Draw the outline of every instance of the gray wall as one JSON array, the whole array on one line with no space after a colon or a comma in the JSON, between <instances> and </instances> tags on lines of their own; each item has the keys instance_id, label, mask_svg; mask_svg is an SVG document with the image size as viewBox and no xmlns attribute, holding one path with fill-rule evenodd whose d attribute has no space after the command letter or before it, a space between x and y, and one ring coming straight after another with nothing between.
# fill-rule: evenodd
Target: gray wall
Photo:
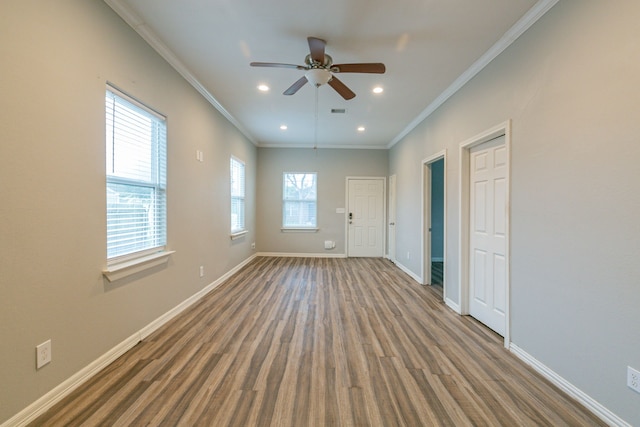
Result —
<instances>
[{"instance_id":1,"label":"gray wall","mask_svg":"<svg viewBox=\"0 0 640 427\"><path fill-rule=\"evenodd\" d=\"M388 150L344 149L304 149L258 148L257 201L260 210L257 221L258 237L258 251L268 253L296 253L321 254L329 256L345 254L345 214L336 213L336 208L346 208L346 176L383 177L388 176ZM318 210L317 216L319 229L318 233L300 232L282 232L282 181L284 172L317 172ZM324 250L324 240L336 241L336 248L332 250Z\"/></svg>"},{"instance_id":2,"label":"gray wall","mask_svg":"<svg viewBox=\"0 0 640 427\"><path fill-rule=\"evenodd\" d=\"M390 151L390 173L398 176L397 255L421 250L413 235L420 225L420 160L447 148L447 283L447 297L459 303L458 282L459 144L511 118L512 122L511 179L511 331L513 343L631 424L640 426L640 395L626 387L626 365L640 368L639 310L640 304L640 222L637 217L640 210L640 43L640 1L569 0L560 2L484 70ZM419 276L419 257L398 260Z\"/></svg>"},{"instance_id":3,"label":"gray wall","mask_svg":"<svg viewBox=\"0 0 640 427\"><path fill-rule=\"evenodd\" d=\"M640 175L637 160L640 156L640 25L640 3L634 1L564 0L451 99L388 152L367 150L255 149L101 1L74 0L52 2L26 0L1 3L0 10L0 94L0 379L0 422L6 420L144 326L200 290L251 255L250 243L256 241L260 252L324 253L323 240L337 240L336 254L344 251L344 216L334 210L345 205L345 176L397 176L397 261L420 276L420 204L421 160L447 148L447 280L449 285L458 284L458 143L510 118L512 122L511 278L512 338L514 343L632 424L640 425L640 395L625 387L626 365L640 368L637 309L640 305L640 222ZM169 145L168 149L169 247L176 251L167 267L109 285L100 274L105 265L104 91L106 79L168 115ZM319 172L319 234L280 233L281 172L303 169ZM228 159L232 154L247 162L247 237L229 240ZM49 338L53 340L53 363L36 373L33 347ZM456 286L447 286L447 298L460 301ZM204 150L205 163L195 162L195 150ZM198 265L205 265L205 278L198 278Z\"/></svg>"},{"instance_id":4,"label":"gray wall","mask_svg":"<svg viewBox=\"0 0 640 427\"><path fill-rule=\"evenodd\" d=\"M193 295L252 255L249 243L255 239L255 194L256 148L239 133L102 1L69 0L52 2L29 0L1 2L0 11L0 97L0 424L143 327ZM106 282L101 273L106 263L106 212L104 99L107 80L168 116L168 247L178 252L171 256L168 266L113 283ZM234 154L247 164L247 223L250 233L244 239L230 241L229 156ZM35 368L35 346L51 338L53 362L37 372ZM195 150L203 150L205 163L196 162ZM205 277L199 279L199 266L204 265Z\"/></svg>"}]
</instances>

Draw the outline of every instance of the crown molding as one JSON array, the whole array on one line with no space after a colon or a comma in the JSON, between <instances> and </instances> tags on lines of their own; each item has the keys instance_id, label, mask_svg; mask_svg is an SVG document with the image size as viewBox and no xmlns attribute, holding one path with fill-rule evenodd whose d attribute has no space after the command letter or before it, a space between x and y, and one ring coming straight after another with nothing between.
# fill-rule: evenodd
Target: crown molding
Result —
<instances>
[{"instance_id":1,"label":"crown molding","mask_svg":"<svg viewBox=\"0 0 640 427\"><path fill-rule=\"evenodd\" d=\"M160 39L139 16L138 14L120 0L104 0L106 4L110 7L132 28L191 85L215 108L231 123L250 141L257 146L258 144L253 135L244 128L236 118L227 111L218 101L164 43Z\"/></svg>"},{"instance_id":2,"label":"crown molding","mask_svg":"<svg viewBox=\"0 0 640 427\"><path fill-rule=\"evenodd\" d=\"M389 149L399 142L442 105L452 96L481 71L517 39L560 0L540 0L517 22L503 35L501 39L497 42L475 62L432 102L402 131L385 147Z\"/></svg>"}]
</instances>

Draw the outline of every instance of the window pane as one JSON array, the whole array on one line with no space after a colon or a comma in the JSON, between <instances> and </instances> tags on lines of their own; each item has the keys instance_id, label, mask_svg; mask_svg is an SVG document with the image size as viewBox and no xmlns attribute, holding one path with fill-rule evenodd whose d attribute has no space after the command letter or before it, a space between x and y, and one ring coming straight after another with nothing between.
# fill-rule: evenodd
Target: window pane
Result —
<instances>
[{"instance_id":1,"label":"window pane","mask_svg":"<svg viewBox=\"0 0 640 427\"><path fill-rule=\"evenodd\" d=\"M164 203L164 192L156 192L154 188L123 184L107 183L107 222L108 258L111 258L155 247L162 246L166 243L166 237L164 229L165 218Z\"/></svg>"},{"instance_id":2,"label":"window pane","mask_svg":"<svg viewBox=\"0 0 640 427\"><path fill-rule=\"evenodd\" d=\"M117 93L108 89L106 93L106 148L107 160L106 164L107 186L107 258L112 258L166 245L166 127L164 118Z\"/></svg>"},{"instance_id":3,"label":"window pane","mask_svg":"<svg viewBox=\"0 0 640 427\"><path fill-rule=\"evenodd\" d=\"M291 173L285 174L284 185L284 200L316 200L316 173Z\"/></svg>"},{"instance_id":4,"label":"window pane","mask_svg":"<svg viewBox=\"0 0 640 427\"><path fill-rule=\"evenodd\" d=\"M245 230L245 167L244 163L232 157L230 160L231 208L231 232L234 233Z\"/></svg>"},{"instance_id":5,"label":"window pane","mask_svg":"<svg viewBox=\"0 0 640 427\"><path fill-rule=\"evenodd\" d=\"M288 227L313 228L317 226L317 220L316 216L317 208L316 202L317 194L317 173L285 173L283 180L283 227Z\"/></svg>"},{"instance_id":6,"label":"window pane","mask_svg":"<svg viewBox=\"0 0 640 427\"><path fill-rule=\"evenodd\" d=\"M244 230L244 199L232 198L231 201L231 231L236 232Z\"/></svg>"},{"instance_id":7,"label":"window pane","mask_svg":"<svg viewBox=\"0 0 640 427\"><path fill-rule=\"evenodd\" d=\"M286 201L284 204L284 225L287 227L316 227L316 202L302 202Z\"/></svg>"}]
</instances>

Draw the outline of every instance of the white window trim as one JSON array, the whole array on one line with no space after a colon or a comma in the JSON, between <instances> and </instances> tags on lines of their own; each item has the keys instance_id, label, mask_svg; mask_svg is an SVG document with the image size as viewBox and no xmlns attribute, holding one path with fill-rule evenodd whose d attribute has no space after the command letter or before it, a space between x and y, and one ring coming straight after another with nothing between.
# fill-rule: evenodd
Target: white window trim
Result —
<instances>
[{"instance_id":1,"label":"white window trim","mask_svg":"<svg viewBox=\"0 0 640 427\"><path fill-rule=\"evenodd\" d=\"M243 203L243 228L236 230L231 229L230 240L234 240L249 232L246 228L246 163L242 160L237 157L232 155L230 159L242 164L243 168L243 177L245 181L243 184L244 193L242 197ZM230 201L233 201L234 197L231 193L231 187L230 189Z\"/></svg>"},{"instance_id":2,"label":"white window trim","mask_svg":"<svg viewBox=\"0 0 640 427\"><path fill-rule=\"evenodd\" d=\"M102 272L105 277L111 282L113 282L152 268L167 263L170 255L176 252L174 251L170 251L163 250L140 256L140 252L137 252L134 257L122 257L119 259L112 260Z\"/></svg>"},{"instance_id":3,"label":"white window trim","mask_svg":"<svg viewBox=\"0 0 640 427\"><path fill-rule=\"evenodd\" d=\"M235 240L247 234L248 234L249 231L245 229L240 231L232 233L230 235L231 240Z\"/></svg>"},{"instance_id":4,"label":"white window trim","mask_svg":"<svg viewBox=\"0 0 640 427\"><path fill-rule=\"evenodd\" d=\"M318 172L283 172L282 178L283 176L282 189L283 193L281 198L282 216L281 221L282 225L281 228L281 232L319 232L318 222L318 198L317 194L318 190ZM284 204L287 200L284 200L284 177L288 174L308 174L315 174L316 196L315 202L316 204L316 222L315 226L306 227L300 226L290 226L288 227L284 225ZM299 200L299 202L304 202L304 200ZM288 200L289 201L296 201L294 200Z\"/></svg>"},{"instance_id":5,"label":"white window trim","mask_svg":"<svg viewBox=\"0 0 640 427\"><path fill-rule=\"evenodd\" d=\"M166 251L166 245L146 249L128 254L107 259L107 268L102 271L103 275L111 282L115 281L168 262L168 257L176 251ZM166 120L166 116L136 99L109 82L106 85L108 91L142 109L161 120ZM120 180L117 178L110 178L114 181ZM167 231L167 226L165 223L165 234ZM122 179L123 182L127 179Z\"/></svg>"}]
</instances>

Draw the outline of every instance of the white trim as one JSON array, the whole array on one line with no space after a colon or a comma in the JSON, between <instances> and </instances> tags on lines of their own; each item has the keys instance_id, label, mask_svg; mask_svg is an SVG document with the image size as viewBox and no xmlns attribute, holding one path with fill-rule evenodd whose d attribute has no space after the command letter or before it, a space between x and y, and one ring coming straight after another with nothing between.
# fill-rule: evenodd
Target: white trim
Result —
<instances>
[{"instance_id":1,"label":"white trim","mask_svg":"<svg viewBox=\"0 0 640 427\"><path fill-rule=\"evenodd\" d=\"M391 148L413 130L481 71L494 59L508 47L521 35L528 29L560 0L539 0L530 10L503 35L501 39L497 42L475 62L432 102L402 131L387 145L387 148Z\"/></svg>"},{"instance_id":2,"label":"white trim","mask_svg":"<svg viewBox=\"0 0 640 427\"><path fill-rule=\"evenodd\" d=\"M333 144L321 145L317 147L310 146L309 144L295 144L265 143L260 143L257 147L264 148L298 148L319 150L324 149L352 149L357 150L361 149L372 150L386 150L389 148L385 145L363 145Z\"/></svg>"},{"instance_id":3,"label":"white trim","mask_svg":"<svg viewBox=\"0 0 640 427\"><path fill-rule=\"evenodd\" d=\"M488 50L432 102L403 130L389 143L385 146L364 146L336 145L324 146L320 148L362 149L388 149L392 147L435 111L447 100L474 77L558 2L560 0L540 0L521 18ZM200 82L193 74L134 11L131 7L125 4L123 0L103 0L181 75L206 99L246 137L256 146L271 148L311 148L307 145L260 144L217 100Z\"/></svg>"},{"instance_id":4,"label":"white trim","mask_svg":"<svg viewBox=\"0 0 640 427\"><path fill-rule=\"evenodd\" d=\"M102 272L109 282L113 282L132 275L152 268L164 264L168 263L169 256L176 251L161 251L155 253L118 263L110 264Z\"/></svg>"},{"instance_id":5,"label":"white trim","mask_svg":"<svg viewBox=\"0 0 640 427\"><path fill-rule=\"evenodd\" d=\"M538 360L516 345L512 343L509 347L510 352L532 368L541 375L581 404L607 424L612 426L631 427L631 425L619 417L604 406Z\"/></svg>"},{"instance_id":6,"label":"white trim","mask_svg":"<svg viewBox=\"0 0 640 427\"><path fill-rule=\"evenodd\" d=\"M505 147L507 151L507 175L506 203L507 207L506 218L506 229L507 235L505 252L507 257L506 272L506 294L504 346L508 349L510 341L510 317L510 263L511 259L510 252L511 180L511 120L508 120L460 143L459 148L459 240L459 254L458 258L459 272L459 294L460 314L467 315L469 314L469 232L469 178L470 149L485 142L504 135L505 139Z\"/></svg>"},{"instance_id":7,"label":"white trim","mask_svg":"<svg viewBox=\"0 0 640 427\"><path fill-rule=\"evenodd\" d=\"M411 277L413 280L422 285L422 281L421 277L420 277L413 272L402 264L396 261L395 264L398 268Z\"/></svg>"},{"instance_id":8,"label":"white trim","mask_svg":"<svg viewBox=\"0 0 640 427\"><path fill-rule=\"evenodd\" d=\"M244 230L236 232L230 234L230 238L231 240L235 240L247 234L248 232L248 230Z\"/></svg>"},{"instance_id":9,"label":"white trim","mask_svg":"<svg viewBox=\"0 0 640 427\"><path fill-rule=\"evenodd\" d=\"M422 178L421 179L421 230L420 234L421 242L421 271L422 277L421 284L426 285L430 278L427 278L427 266L425 262L427 254L430 248L426 247L427 243L425 237L426 224L425 223L426 214L425 205L426 201L425 196L426 191L425 182L426 175L424 169L441 158L444 162L443 173L443 224L443 254L442 263L447 254L447 181L446 177L447 167L447 150L445 149L422 160L421 167ZM446 286L445 273L443 269L443 296L446 295Z\"/></svg>"},{"instance_id":10,"label":"white trim","mask_svg":"<svg viewBox=\"0 0 640 427\"><path fill-rule=\"evenodd\" d=\"M347 258L346 254L334 253L292 253L270 252L259 252L256 256L263 257L279 257L302 258Z\"/></svg>"},{"instance_id":11,"label":"white trim","mask_svg":"<svg viewBox=\"0 0 640 427\"><path fill-rule=\"evenodd\" d=\"M280 232L289 233L287 232L292 232L315 233L319 231L319 228L306 228L286 227L282 227Z\"/></svg>"},{"instance_id":12,"label":"white trim","mask_svg":"<svg viewBox=\"0 0 640 427\"><path fill-rule=\"evenodd\" d=\"M431 260L433 262L444 262L444 257L432 257Z\"/></svg>"},{"instance_id":13,"label":"white trim","mask_svg":"<svg viewBox=\"0 0 640 427\"><path fill-rule=\"evenodd\" d=\"M1 427L15 427L27 425L64 398L115 360L176 316L195 303L230 277L254 259L257 255L253 255L201 290L121 342L54 388L1 425Z\"/></svg>"},{"instance_id":14,"label":"white trim","mask_svg":"<svg viewBox=\"0 0 640 427\"><path fill-rule=\"evenodd\" d=\"M161 40L130 6L126 5L123 0L105 0L105 2L130 26L159 54L213 106L230 122L250 141L257 146L258 144L254 137L230 114L192 73L178 58Z\"/></svg>"},{"instance_id":15,"label":"white trim","mask_svg":"<svg viewBox=\"0 0 640 427\"><path fill-rule=\"evenodd\" d=\"M454 301L447 297L445 297L444 300L445 304L450 308L457 313L457 314L462 315L460 307L460 305Z\"/></svg>"}]
</instances>

